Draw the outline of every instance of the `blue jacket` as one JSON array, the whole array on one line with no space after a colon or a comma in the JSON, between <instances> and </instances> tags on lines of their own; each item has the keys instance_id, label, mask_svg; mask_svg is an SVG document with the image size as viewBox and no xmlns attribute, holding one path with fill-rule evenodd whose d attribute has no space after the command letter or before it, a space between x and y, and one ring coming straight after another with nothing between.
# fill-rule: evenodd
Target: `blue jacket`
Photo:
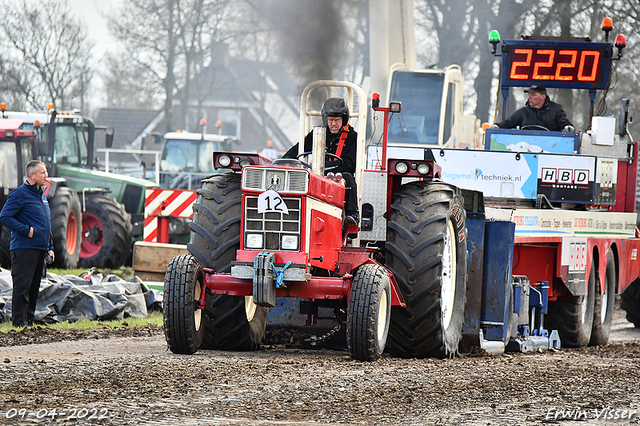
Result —
<instances>
[{"instance_id":1,"label":"blue jacket","mask_svg":"<svg viewBox=\"0 0 640 426\"><path fill-rule=\"evenodd\" d=\"M30 249L53 250L53 240L51 228L51 217L49 205L46 195L38 189L36 185L31 185L26 181L22 186L18 187L10 193L0 214L0 222L11 229L11 235L10 250L19 249ZM28 237L30 227L34 228L33 238Z\"/></svg>"}]
</instances>

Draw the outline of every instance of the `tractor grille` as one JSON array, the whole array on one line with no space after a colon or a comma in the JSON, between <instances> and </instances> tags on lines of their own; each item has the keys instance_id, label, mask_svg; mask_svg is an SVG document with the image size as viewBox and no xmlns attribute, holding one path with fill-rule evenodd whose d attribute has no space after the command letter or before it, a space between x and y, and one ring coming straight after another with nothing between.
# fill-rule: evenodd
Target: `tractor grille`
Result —
<instances>
[{"instance_id":1,"label":"tractor grille","mask_svg":"<svg viewBox=\"0 0 640 426\"><path fill-rule=\"evenodd\" d=\"M284 170L269 168L262 168L246 167L243 172L243 189L248 190L257 190L264 191L271 189L281 192L306 193L308 184L308 172L299 170Z\"/></svg>"},{"instance_id":2,"label":"tractor grille","mask_svg":"<svg viewBox=\"0 0 640 426\"><path fill-rule=\"evenodd\" d=\"M255 196L247 196L245 199L245 249L285 250L292 251L299 251L300 247L300 225L301 217L300 212L301 200L298 198L283 198L287 206L289 214L286 215L280 212L272 212L258 213L258 198Z\"/></svg>"}]
</instances>

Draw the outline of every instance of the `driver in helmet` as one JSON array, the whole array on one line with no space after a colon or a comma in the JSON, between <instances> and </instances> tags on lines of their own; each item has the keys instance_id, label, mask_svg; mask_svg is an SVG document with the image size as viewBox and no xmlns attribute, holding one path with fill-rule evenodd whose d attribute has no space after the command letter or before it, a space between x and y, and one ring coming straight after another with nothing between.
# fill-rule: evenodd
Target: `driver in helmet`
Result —
<instances>
[{"instance_id":1,"label":"driver in helmet","mask_svg":"<svg viewBox=\"0 0 640 426\"><path fill-rule=\"evenodd\" d=\"M357 133L349 123L349 110L344 99L340 98L329 98L324 103L321 109L323 125L327 128L326 135L326 151L341 158L342 164L337 160L326 160L325 167L337 167L332 172L341 173L345 182L345 210L346 214L344 226L355 224L359 224L359 215L356 184L354 176L356 163L357 139ZM304 152L311 152L313 144L313 132L309 132L305 138ZM298 144L296 144L282 157L287 158L296 158L298 151Z\"/></svg>"},{"instance_id":2,"label":"driver in helmet","mask_svg":"<svg viewBox=\"0 0 640 426\"><path fill-rule=\"evenodd\" d=\"M567 117L561 105L550 100L545 86L541 84L534 84L524 92L528 94L528 100L525 106L521 108L504 121L492 125L493 128L505 128L510 129L518 127L530 126L530 129L535 130L535 128L541 126L550 131L575 131L575 127L571 123Z\"/></svg>"}]
</instances>

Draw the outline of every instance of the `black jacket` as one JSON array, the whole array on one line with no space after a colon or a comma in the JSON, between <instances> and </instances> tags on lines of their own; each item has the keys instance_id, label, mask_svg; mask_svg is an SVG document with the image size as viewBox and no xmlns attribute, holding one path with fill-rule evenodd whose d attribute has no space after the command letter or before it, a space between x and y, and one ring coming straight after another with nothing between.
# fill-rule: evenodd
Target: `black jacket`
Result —
<instances>
[{"instance_id":1,"label":"black jacket","mask_svg":"<svg viewBox=\"0 0 640 426\"><path fill-rule=\"evenodd\" d=\"M525 107L518 110L509 118L497 124L501 128L514 128L518 126L535 125L543 126L551 131L561 131L566 125L572 125L568 119L561 105L551 101L547 95L545 101L540 109L535 109L530 106L528 100Z\"/></svg>"},{"instance_id":2,"label":"black jacket","mask_svg":"<svg viewBox=\"0 0 640 426\"><path fill-rule=\"evenodd\" d=\"M349 124L349 131L343 147L341 156L342 164L331 172L346 172L355 173L357 145L357 132ZM334 155L337 149L342 131L335 134L331 133L327 127L326 138L326 151ZM313 132L310 132L305 138L305 152L311 152L313 143ZM296 158L298 151L298 144L296 144L285 153L284 158ZM329 160L330 157L326 157L325 167L329 167L336 164L338 160Z\"/></svg>"}]
</instances>

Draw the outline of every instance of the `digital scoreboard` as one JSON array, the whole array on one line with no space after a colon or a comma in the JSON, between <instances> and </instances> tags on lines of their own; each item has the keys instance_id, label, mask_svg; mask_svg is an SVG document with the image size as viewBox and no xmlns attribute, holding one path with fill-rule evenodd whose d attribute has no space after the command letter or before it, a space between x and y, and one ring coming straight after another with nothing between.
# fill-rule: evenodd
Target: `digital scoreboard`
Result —
<instances>
[{"instance_id":1,"label":"digital scoreboard","mask_svg":"<svg viewBox=\"0 0 640 426\"><path fill-rule=\"evenodd\" d=\"M505 86L527 87L539 82L547 87L585 89L605 89L611 70L612 44L572 41L520 40L503 40L501 84Z\"/></svg>"}]
</instances>

